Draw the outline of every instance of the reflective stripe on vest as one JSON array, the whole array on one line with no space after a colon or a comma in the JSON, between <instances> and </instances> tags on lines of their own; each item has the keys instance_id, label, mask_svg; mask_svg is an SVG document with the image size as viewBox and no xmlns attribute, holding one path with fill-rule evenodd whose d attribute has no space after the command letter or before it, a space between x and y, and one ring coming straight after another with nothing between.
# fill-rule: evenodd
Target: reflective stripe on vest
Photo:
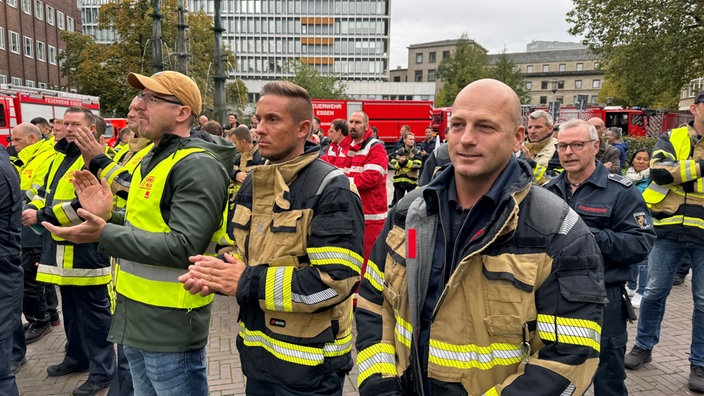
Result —
<instances>
[{"instance_id":1,"label":"reflective stripe on vest","mask_svg":"<svg viewBox=\"0 0 704 396\"><path fill-rule=\"evenodd\" d=\"M352 335L351 333L341 339L336 340L332 343L327 343L321 348L299 345L274 339L261 331L247 329L244 322L239 322L240 328L238 336L242 338L244 345L251 347L259 347L263 348L276 358L280 360L296 364L308 366L317 366L323 364L325 358L342 356L350 352L352 348Z\"/></svg>"},{"instance_id":2,"label":"reflective stripe on vest","mask_svg":"<svg viewBox=\"0 0 704 396\"><path fill-rule=\"evenodd\" d=\"M388 344L375 344L359 352L357 356L357 363L359 372L358 377L358 385L360 385L369 377L374 374L381 374L385 376L396 376L397 372L395 356L395 346Z\"/></svg>"},{"instance_id":3,"label":"reflective stripe on vest","mask_svg":"<svg viewBox=\"0 0 704 396\"><path fill-rule=\"evenodd\" d=\"M374 288L382 293L384 281L384 274L379 269L377 265L370 258L367 262L364 277Z\"/></svg>"},{"instance_id":4,"label":"reflective stripe on vest","mask_svg":"<svg viewBox=\"0 0 704 396\"><path fill-rule=\"evenodd\" d=\"M55 255L56 266L41 264L37 267L37 272L36 281L61 285L85 286L98 285L103 285L109 283L111 279L111 267L93 268L74 268L74 245L57 244L56 249L56 257Z\"/></svg>"},{"instance_id":5,"label":"reflective stripe on vest","mask_svg":"<svg viewBox=\"0 0 704 396\"><path fill-rule=\"evenodd\" d=\"M185 309L198 308L209 304L213 299L213 294L203 298L199 294L193 295L186 291L178 280L179 275L186 273L186 269L150 265L119 259L116 269L116 291L132 300L151 305L172 308ZM160 205L166 182L171 171L178 162L191 154L206 152L203 148L187 148L178 150L161 161L143 178L142 173L142 167L138 166L134 171L128 196L125 223L129 227L149 232L161 232L166 233L171 230L164 220L161 212Z\"/></svg>"},{"instance_id":6,"label":"reflective stripe on vest","mask_svg":"<svg viewBox=\"0 0 704 396\"><path fill-rule=\"evenodd\" d=\"M398 311L395 311L394 314L396 322L395 331L396 340L408 348L412 347L411 346L412 330L412 326L399 315Z\"/></svg>"},{"instance_id":7,"label":"reflective stripe on vest","mask_svg":"<svg viewBox=\"0 0 704 396\"><path fill-rule=\"evenodd\" d=\"M674 128L670 133L670 141L676 153L676 160L682 161L688 159L691 151L691 141L687 127ZM670 190L674 191L682 188L678 186L672 186L668 187L659 185L652 181L650 184L642 194L645 201L648 205L654 205L662 201ZM685 167L681 170L683 173L683 180L687 173L691 173L691 170ZM668 156L672 154L664 152L666 153L662 153Z\"/></svg>"},{"instance_id":8,"label":"reflective stripe on vest","mask_svg":"<svg viewBox=\"0 0 704 396\"><path fill-rule=\"evenodd\" d=\"M488 346L481 346L473 344L461 345L455 345L431 339L429 349L429 362L436 365L446 367L464 370L469 369L489 370L496 366L507 366L519 363L522 357L522 350L520 345L516 345L504 343L494 343Z\"/></svg>"},{"instance_id":9,"label":"reflective stripe on vest","mask_svg":"<svg viewBox=\"0 0 704 396\"><path fill-rule=\"evenodd\" d=\"M538 314L537 329L541 339L580 346L585 346L593 349L598 352L600 351L601 333L601 326L597 323L589 320L560 317L556 317L551 315Z\"/></svg>"}]
</instances>

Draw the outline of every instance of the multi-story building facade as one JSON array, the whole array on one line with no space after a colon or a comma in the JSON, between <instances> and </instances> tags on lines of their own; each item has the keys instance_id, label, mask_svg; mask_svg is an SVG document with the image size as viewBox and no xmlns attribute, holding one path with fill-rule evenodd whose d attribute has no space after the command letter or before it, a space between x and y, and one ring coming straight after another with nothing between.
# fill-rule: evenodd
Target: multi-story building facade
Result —
<instances>
[{"instance_id":1,"label":"multi-story building facade","mask_svg":"<svg viewBox=\"0 0 704 396\"><path fill-rule=\"evenodd\" d=\"M287 68L288 62L300 60L315 67L323 75L334 73L349 81L386 81L388 69L390 0L300 0L296 1L274 0L262 1L240 0L229 0L222 3L223 42L237 55L237 66L229 72L232 77L238 77L245 81L255 79L274 79L292 75ZM213 12L213 0L188 0L188 10L204 9L208 14Z\"/></svg>"},{"instance_id":2,"label":"multi-story building facade","mask_svg":"<svg viewBox=\"0 0 704 396\"><path fill-rule=\"evenodd\" d=\"M520 53L508 53L515 66L523 75L525 79L525 87L529 94L530 100L528 104L535 105L546 105L550 102L555 101L565 105L599 105L599 92L604 82L604 73L599 68L598 58L586 48L579 49L562 49L543 51L532 51ZM499 55L490 55L489 63L493 62Z\"/></svg>"},{"instance_id":3,"label":"multi-story building facade","mask_svg":"<svg viewBox=\"0 0 704 396\"><path fill-rule=\"evenodd\" d=\"M61 31L81 31L80 12L74 0L5 0L0 2L0 83L9 83L14 85L41 88L52 88L64 86L68 83L66 77L61 77L58 55L65 50L65 44L60 37Z\"/></svg>"},{"instance_id":4,"label":"multi-story building facade","mask_svg":"<svg viewBox=\"0 0 704 396\"><path fill-rule=\"evenodd\" d=\"M82 33L85 35L92 36L94 41L99 44L111 44L117 40L117 33L113 30L99 29L98 24L99 10L101 6L110 0L81 0Z\"/></svg>"},{"instance_id":5,"label":"multi-story building facade","mask_svg":"<svg viewBox=\"0 0 704 396\"><path fill-rule=\"evenodd\" d=\"M415 44L408 46L408 58L407 81L412 82L436 82L436 87L438 90L442 88L442 82L437 79L437 71L439 66L442 61L450 57L455 50L456 46L458 40L454 39L452 40L446 40ZM478 48L486 54L487 50L473 40L469 40L469 45Z\"/></svg>"}]
</instances>

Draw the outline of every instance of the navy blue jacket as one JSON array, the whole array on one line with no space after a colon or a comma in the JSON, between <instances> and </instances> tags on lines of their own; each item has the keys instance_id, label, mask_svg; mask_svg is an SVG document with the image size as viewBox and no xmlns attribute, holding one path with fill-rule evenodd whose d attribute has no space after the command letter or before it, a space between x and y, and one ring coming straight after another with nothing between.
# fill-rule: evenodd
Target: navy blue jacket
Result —
<instances>
[{"instance_id":1,"label":"navy blue jacket","mask_svg":"<svg viewBox=\"0 0 704 396\"><path fill-rule=\"evenodd\" d=\"M606 284L621 282L631 279L630 265L638 264L647 258L655 238L652 218L640 192L631 181L619 175L609 173L600 161L596 161L596 169L589 178L572 193L567 183L565 171L543 186L564 199L581 217L594 235L596 242L602 253L604 264L604 279Z\"/></svg>"},{"instance_id":2,"label":"navy blue jacket","mask_svg":"<svg viewBox=\"0 0 704 396\"><path fill-rule=\"evenodd\" d=\"M22 196L17 172L10 162L9 155L4 147L0 145L0 341L11 336L15 328L19 325L21 306L23 278L23 274L20 264L21 221L22 201Z\"/></svg>"}]
</instances>

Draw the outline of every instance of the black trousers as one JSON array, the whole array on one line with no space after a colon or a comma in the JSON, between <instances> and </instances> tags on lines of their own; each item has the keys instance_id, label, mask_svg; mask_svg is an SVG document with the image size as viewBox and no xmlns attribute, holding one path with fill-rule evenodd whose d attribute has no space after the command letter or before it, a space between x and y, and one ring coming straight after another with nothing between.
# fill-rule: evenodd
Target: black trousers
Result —
<instances>
[{"instance_id":1,"label":"black trousers","mask_svg":"<svg viewBox=\"0 0 704 396\"><path fill-rule=\"evenodd\" d=\"M57 309L58 301L56 294L56 290L54 285L36 281L37 270L36 263L40 261L41 253L41 247L31 247L27 248L22 248L21 257L21 263L24 273L23 313L28 322L47 322L58 319Z\"/></svg>"},{"instance_id":2,"label":"black trousers","mask_svg":"<svg viewBox=\"0 0 704 396\"><path fill-rule=\"evenodd\" d=\"M609 302L605 308L602 327L600 360L594 380L594 396L620 396L629 394L625 385L626 375L624 361L627 341L628 337L626 325L627 319L624 313L621 284L606 284L606 291Z\"/></svg>"},{"instance_id":3,"label":"black trousers","mask_svg":"<svg viewBox=\"0 0 704 396\"><path fill-rule=\"evenodd\" d=\"M3 338L5 339L0 340L0 395L7 396L17 396L19 393L16 383L14 373L11 372L12 356L13 342L13 338L10 334ZM22 327L20 324L20 330Z\"/></svg>"},{"instance_id":4,"label":"black trousers","mask_svg":"<svg viewBox=\"0 0 704 396\"><path fill-rule=\"evenodd\" d=\"M116 360L113 342L107 341L111 321L110 302L108 294L108 284L99 286L60 286L64 316L64 327L68 343L67 351L63 363L69 367L89 370L89 381L104 382L114 379Z\"/></svg>"},{"instance_id":5,"label":"black trousers","mask_svg":"<svg viewBox=\"0 0 704 396\"><path fill-rule=\"evenodd\" d=\"M302 389L290 387L280 383L252 379L248 377L246 383L246 388L245 392L247 396L342 396L345 377L345 373L332 373L321 381L317 386L312 389Z\"/></svg>"}]
</instances>

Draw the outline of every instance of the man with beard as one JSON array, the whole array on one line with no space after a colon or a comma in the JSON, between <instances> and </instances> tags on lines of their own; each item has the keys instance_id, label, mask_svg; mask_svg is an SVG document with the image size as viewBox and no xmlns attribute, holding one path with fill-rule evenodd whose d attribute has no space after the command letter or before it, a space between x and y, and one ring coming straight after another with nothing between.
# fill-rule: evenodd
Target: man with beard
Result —
<instances>
[{"instance_id":1,"label":"man with beard","mask_svg":"<svg viewBox=\"0 0 704 396\"><path fill-rule=\"evenodd\" d=\"M555 145L557 144L557 140L554 136L553 131L553 118L548 112L541 110L533 111L529 116L528 127L528 138L521 147L521 154L529 163L533 167L534 180L536 184L541 185L546 183L550 180L549 171L559 166Z\"/></svg>"}]
</instances>

